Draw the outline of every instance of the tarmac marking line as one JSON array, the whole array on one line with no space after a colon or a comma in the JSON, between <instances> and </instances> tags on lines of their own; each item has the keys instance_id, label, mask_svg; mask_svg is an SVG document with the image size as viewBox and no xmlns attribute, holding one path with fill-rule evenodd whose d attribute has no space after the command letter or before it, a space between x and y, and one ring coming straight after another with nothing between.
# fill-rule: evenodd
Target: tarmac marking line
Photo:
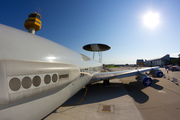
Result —
<instances>
[{"instance_id":1,"label":"tarmac marking line","mask_svg":"<svg viewBox=\"0 0 180 120\"><path fill-rule=\"evenodd\" d=\"M157 92L161 93L167 93L165 91L161 90Z\"/></svg>"}]
</instances>

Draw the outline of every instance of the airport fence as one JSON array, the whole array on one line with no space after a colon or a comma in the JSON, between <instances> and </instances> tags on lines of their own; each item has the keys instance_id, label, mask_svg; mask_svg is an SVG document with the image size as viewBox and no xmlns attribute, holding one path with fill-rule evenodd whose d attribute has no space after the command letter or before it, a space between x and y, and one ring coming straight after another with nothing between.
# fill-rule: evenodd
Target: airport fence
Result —
<instances>
[{"instance_id":1,"label":"airport fence","mask_svg":"<svg viewBox=\"0 0 180 120\"><path fill-rule=\"evenodd\" d=\"M170 82L174 82L176 85L180 85L180 79L174 77L164 74L164 78L167 78L165 79L172 81Z\"/></svg>"}]
</instances>

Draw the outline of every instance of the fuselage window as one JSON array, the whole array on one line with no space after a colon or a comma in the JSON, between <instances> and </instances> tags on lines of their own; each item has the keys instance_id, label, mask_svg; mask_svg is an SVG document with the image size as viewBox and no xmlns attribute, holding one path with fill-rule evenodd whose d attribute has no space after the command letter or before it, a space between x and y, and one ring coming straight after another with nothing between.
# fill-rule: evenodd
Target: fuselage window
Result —
<instances>
[{"instance_id":1,"label":"fuselage window","mask_svg":"<svg viewBox=\"0 0 180 120\"><path fill-rule=\"evenodd\" d=\"M51 80L51 76L50 75L46 75L44 78L44 82L47 84L49 84Z\"/></svg>"},{"instance_id":2,"label":"fuselage window","mask_svg":"<svg viewBox=\"0 0 180 120\"><path fill-rule=\"evenodd\" d=\"M16 91L20 89L21 85L21 83L19 79L17 78L12 78L9 83L9 86L12 91Z\"/></svg>"},{"instance_id":3,"label":"fuselage window","mask_svg":"<svg viewBox=\"0 0 180 120\"><path fill-rule=\"evenodd\" d=\"M22 80L22 84L23 88L27 89L30 88L32 83L31 82L31 78L29 77L24 77Z\"/></svg>"},{"instance_id":4,"label":"fuselage window","mask_svg":"<svg viewBox=\"0 0 180 120\"><path fill-rule=\"evenodd\" d=\"M35 76L33 79L33 84L36 88L37 87L41 84L41 78L39 76Z\"/></svg>"},{"instance_id":5,"label":"fuselage window","mask_svg":"<svg viewBox=\"0 0 180 120\"><path fill-rule=\"evenodd\" d=\"M57 74L54 74L52 77L52 81L55 82L56 82L58 78Z\"/></svg>"}]
</instances>

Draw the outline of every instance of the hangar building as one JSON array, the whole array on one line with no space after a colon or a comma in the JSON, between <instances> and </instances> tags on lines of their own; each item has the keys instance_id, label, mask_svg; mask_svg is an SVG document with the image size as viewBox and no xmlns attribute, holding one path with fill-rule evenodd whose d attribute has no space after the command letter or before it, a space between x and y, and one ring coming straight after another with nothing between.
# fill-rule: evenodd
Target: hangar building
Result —
<instances>
[{"instance_id":1,"label":"hangar building","mask_svg":"<svg viewBox=\"0 0 180 120\"><path fill-rule=\"evenodd\" d=\"M145 61L146 66L157 66L164 67L166 64L170 63L170 55L168 54L162 57L148 60Z\"/></svg>"}]
</instances>

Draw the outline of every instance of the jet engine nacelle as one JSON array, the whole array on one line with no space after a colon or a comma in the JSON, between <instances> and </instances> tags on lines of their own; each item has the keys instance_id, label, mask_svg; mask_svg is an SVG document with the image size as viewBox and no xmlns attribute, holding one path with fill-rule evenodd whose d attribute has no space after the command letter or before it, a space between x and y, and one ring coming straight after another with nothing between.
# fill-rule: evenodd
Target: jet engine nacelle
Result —
<instances>
[{"instance_id":1,"label":"jet engine nacelle","mask_svg":"<svg viewBox=\"0 0 180 120\"><path fill-rule=\"evenodd\" d=\"M160 70L151 70L150 73L151 76L152 74L152 77L156 77L159 78L163 77L163 72Z\"/></svg>"},{"instance_id":2,"label":"jet engine nacelle","mask_svg":"<svg viewBox=\"0 0 180 120\"><path fill-rule=\"evenodd\" d=\"M139 73L136 78L137 81L142 82L144 86L150 86L152 83L152 79L148 76L144 74L140 73Z\"/></svg>"}]
</instances>

